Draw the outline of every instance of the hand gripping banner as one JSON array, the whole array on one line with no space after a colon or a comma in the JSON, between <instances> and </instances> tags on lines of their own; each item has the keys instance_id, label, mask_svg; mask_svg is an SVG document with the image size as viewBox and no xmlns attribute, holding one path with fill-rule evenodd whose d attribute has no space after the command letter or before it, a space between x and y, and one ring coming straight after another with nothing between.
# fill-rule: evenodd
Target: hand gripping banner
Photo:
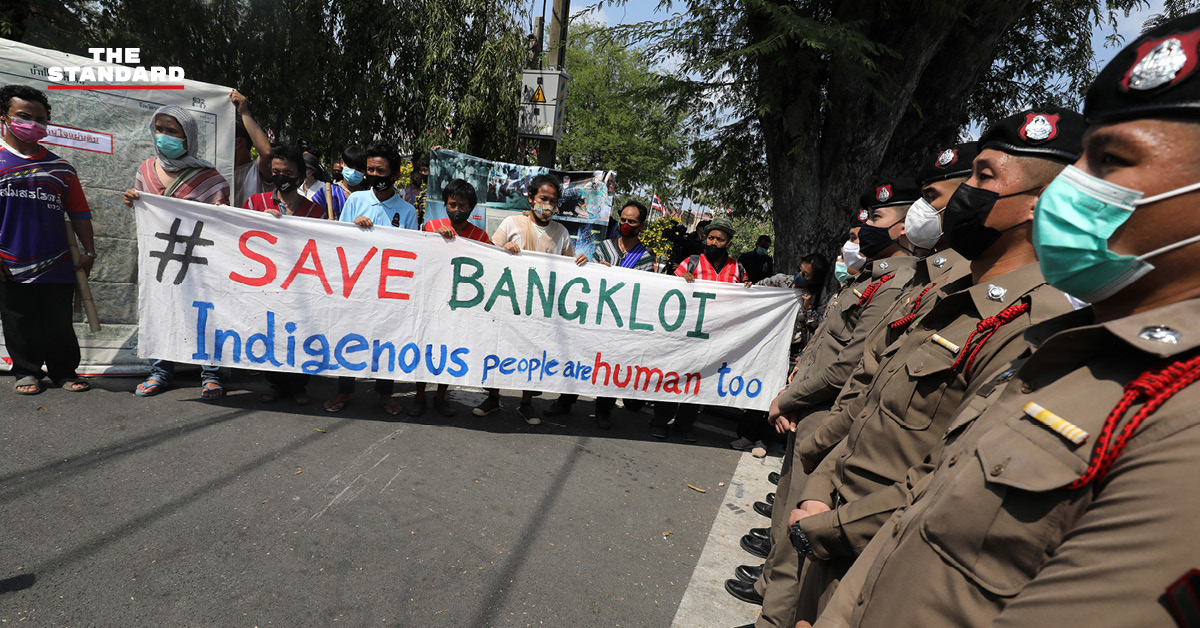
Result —
<instances>
[{"instance_id":1,"label":"hand gripping banner","mask_svg":"<svg viewBox=\"0 0 1200 628\"><path fill-rule=\"evenodd\" d=\"M246 369L363 377L717 405L764 410L785 383L789 344L800 303L797 291L700 281L690 284L677 277L592 264L579 268L571 258L524 251L515 255L490 245L381 226L364 230L352 224L266 214L144 194L135 205L139 253L139 356Z\"/></svg>"}]
</instances>

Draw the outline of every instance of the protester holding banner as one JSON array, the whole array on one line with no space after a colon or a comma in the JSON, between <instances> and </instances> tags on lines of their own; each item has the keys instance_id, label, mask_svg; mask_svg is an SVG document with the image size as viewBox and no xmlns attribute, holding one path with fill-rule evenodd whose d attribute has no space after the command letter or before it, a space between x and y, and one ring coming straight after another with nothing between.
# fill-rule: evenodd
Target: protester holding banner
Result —
<instances>
[{"instance_id":1,"label":"protester holding banner","mask_svg":"<svg viewBox=\"0 0 1200 628\"><path fill-rule=\"evenodd\" d=\"M492 237L492 243L514 254L519 254L523 248L549 254L575 257L576 264L581 266L587 263L586 255L576 255L567 229L553 220L562 191L561 183L553 175L539 174L533 178L529 185L529 201L532 209L521 214L508 217L501 223ZM532 406L533 391L524 391L518 412L528 425L537 425L541 423ZM488 397L472 411L475 416L485 416L499 409L499 389L488 389Z\"/></svg>"},{"instance_id":2,"label":"protester holding banner","mask_svg":"<svg viewBox=\"0 0 1200 628\"><path fill-rule=\"evenodd\" d=\"M345 203L352 193L368 189L364 182L366 167L366 149L357 145L347 146L343 151L341 160L335 166L335 171L343 173L341 177L336 183L329 186L322 186L317 189L312 200L323 208L327 216L331 215L333 220L339 220ZM327 190L332 196L333 207L330 213Z\"/></svg>"},{"instance_id":3,"label":"protester holding banner","mask_svg":"<svg viewBox=\"0 0 1200 628\"><path fill-rule=\"evenodd\" d=\"M377 142L367 147L367 166L364 182L368 189L351 195L343 208L339 221L352 222L366 228L376 225L418 230L419 226L415 208L398 194L394 185L398 177L402 159L395 146L385 142Z\"/></svg>"},{"instance_id":4,"label":"protester holding banner","mask_svg":"<svg viewBox=\"0 0 1200 628\"><path fill-rule=\"evenodd\" d=\"M150 118L150 133L156 156L146 159L138 168L133 189L127 190L124 195L125 204L132 207L132 201L138 198L139 191L215 205L229 205L230 188L228 183L212 164L198 157L200 149L198 134L198 123L190 112L176 105L160 107Z\"/></svg>"},{"instance_id":5,"label":"protester holding banner","mask_svg":"<svg viewBox=\"0 0 1200 628\"><path fill-rule=\"evenodd\" d=\"M285 215L321 219L326 218L326 212L318 205L301 194L300 190L305 171L305 162L300 150L288 144L282 143L272 147L270 162L271 183L274 190L253 195L243 204L242 208L265 212L278 218Z\"/></svg>"},{"instance_id":6,"label":"protester holding banner","mask_svg":"<svg viewBox=\"0 0 1200 628\"><path fill-rule=\"evenodd\" d=\"M216 205L228 205L230 194L229 185L212 164L198 157L199 149L198 124L193 115L184 108L172 105L159 108L150 118L150 131L156 156L143 161L137 172L133 189L125 190L124 203L131 208L142 192ZM176 366L174 362L156 359L151 361L151 371L148 377L136 387L136 395L144 397L160 393L173 382ZM204 364L201 368L201 397L205 399L219 398L224 394L218 367Z\"/></svg>"},{"instance_id":7,"label":"protester holding banner","mask_svg":"<svg viewBox=\"0 0 1200 628\"><path fill-rule=\"evenodd\" d=\"M477 197L474 187L462 179L455 179L445 186L442 193L448 218L434 220L424 223L423 231L439 234L448 239L462 237L468 240L491 245L492 241L486 232L469 223L469 219L477 204ZM449 384L438 384L433 404L435 410L443 417L453 417L456 411L446 398ZM415 400L407 412L413 416L419 416L426 411L426 383L417 381Z\"/></svg>"},{"instance_id":8,"label":"protester holding banner","mask_svg":"<svg viewBox=\"0 0 1200 628\"><path fill-rule=\"evenodd\" d=\"M614 265L624 268L652 272L657 272L657 264L655 258L640 241L639 236L645 227L648 211L646 207L638 201L629 200L619 213L620 221L617 228L617 237L602 241L595 249L596 262L601 265L610 267ZM595 423L602 429L612 429L611 413L616 403L616 399L612 397L596 397ZM547 411L546 416L550 417L568 415L572 406L578 399L578 395L564 394L558 397ZM623 403L627 409L634 410L642 406L641 400L627 400Z\"/></svg>"},{"instance_id":9,"label":"protester holding banner","mask_svg":"<svg viewBox=\"0 0 1200 628\"><path fill-rule=\"evenodd\" d=\"M369 189L351 194L344 206L339 221L351 222L363 228L371 228L375 225L417 230L418 226L415 208L401 197L394 188L401 164L401 157L395 146L385 142L376 142L366 149L366 172L363 182ZM375 385L379 406L390 415L398 414L403 410L394 398L394 380L377 379ZM338 412L348 403L355 387L355 377L339 377L337 392L334 398L323 404L328 412Z\"/></svg>"},{"instance_id":10,"label":"protester holding banner","mask_svg":"<svg viewBox=\"0 0 1200 628\"><path fill-rule=\"evenodd\" d=\"M254 194L269 192L271 142L267 135L250 114L247 97L235 90L230 93L230 99L236 108L237 120L235 127L235 169L234 173L235 197L235 205L241 207ZM258 154L256 159L252 157L251 147L255 148Z\"/></svg>"},{"instance_id":11,"label":"protester holding banner","mask_svg":"<svg viewBox=\"0 0 1200 628\"><path fill-rule=\"evenodd\" d=\"M726 218L716 218L708 223L705 241L706 246L703 254L690 256L676 269L675 274L689 283L700 280L734 283L748 283L748 276L744 268L728 255L728 246L737 232ZM685 442L696 442L694 427L700 406L685 403L656 402L650 429L651 437L665 440L668 435L668 425L674 418L674 429Z\"/></svg>"},{"instance_id":12,"label":"protester holding banner","mask_svg":"<svg viewBox=\"0 0 1200 628\"><path fill-rule=\"evenodd\" d=\"M53 384L72 392L87 391L91 386L76 376L81 354L72 323L72 299L75 293L75 268L89 273L96 258L90 209L73 166L38 144L46 136L51 107L44 93L25 85L7 85L0 89L0 121L5 125L0 150L0 315L6 348L11 358L15 392L24 396L42 392L42 365ZM71 228L83 244L78 264L73 264L67 234ZM70 227L65 226L65 218L70 218Z\"/></svg>"}]
</instances>

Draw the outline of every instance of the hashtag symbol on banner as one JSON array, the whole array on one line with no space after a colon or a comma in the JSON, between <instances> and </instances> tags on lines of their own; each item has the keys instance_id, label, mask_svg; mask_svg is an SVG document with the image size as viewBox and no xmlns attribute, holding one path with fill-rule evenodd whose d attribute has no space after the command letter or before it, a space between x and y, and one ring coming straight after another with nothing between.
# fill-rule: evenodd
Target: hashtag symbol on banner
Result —
<instances>
[{"instance_id":1,"label":"hashtag symbol on banner","mask_svg":"<svg viewBox=\"0 0 1200 628\"><path fill-rule=\"evenodd\" d=\"M169 233L156 233L154 237L166 241L166 247L161 251L153 251L149 253L150 257L159 259L156 278L158 282L162 283L164 273L168 264L173 261L179 262L180 267L173 282L177 286L185 280L190 264L207 265L207 258L195 256L193 252L196 246L209 246L215 243L211 240L200 238L204 225L203 221L197 221L190 236L180 235L181 219L176 217ZM184 250L182 254L176 252L177 245L184 244Z\"/></svg>"}]
</instances>

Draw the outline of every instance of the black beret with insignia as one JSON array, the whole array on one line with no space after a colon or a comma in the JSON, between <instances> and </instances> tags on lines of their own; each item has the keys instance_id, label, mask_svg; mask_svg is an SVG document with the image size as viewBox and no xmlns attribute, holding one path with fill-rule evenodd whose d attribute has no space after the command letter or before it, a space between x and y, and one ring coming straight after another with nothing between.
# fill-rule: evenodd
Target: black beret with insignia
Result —
<instances>
[{"instance_id":1,"label":"black beret with insignia","mask_svg":"<svg viewBox=\"0 0 1200 628\"><path fill-rule=\"evenodd\" d=\"M910 178L900 178L878 182L868 188L860 198L860 206L865 209L872 209L877 207L896 206L902 205L907 206L912 204L921 198L921 191L915 180Z\"/></svg>"},{"instance_id":2,"label":"black beret with insignia","mask_svg":"<svg viewBox=\"0 0 1200 628\"><path fill-rule=\"evenodd\" d=\"M972 164L974 159L978 154L978 144L974 141L940 149L934 154L923 161L917 175L918 184L923 186L936 182L954 178L969 178L972 172Z\"/></svg>"},{"instance_id":3,"label":"black beret with insignia","mask_svg":"<svg viewBox=\"0 0 1200 628\"><path fill-rule=\"evenodd\" d=\"M1083 113L1089 123L1105 123L1134 118L1162 115L1200 116L1200 80L1196 71L1200 55L1200 13L1194 13L1165 23L1144 34L1121 51L1107 64L1087 91Z\"/></svg>"},{"instance_id":4,"label":"black beret with insignia","mask_svg":"<svg viewBox=\"0 0 1200 628\"><path fill-rule=\"evenodd\" d=\"M987 129L979 139L980 150L993 149L1019 156L1034 157L1068 163L1074 163L1082 152L1082 138L1085 127L1084 117L1075 111L1058 107L1042 107L1023 111L1000 120Z\"/></svg>"}]
</instances>

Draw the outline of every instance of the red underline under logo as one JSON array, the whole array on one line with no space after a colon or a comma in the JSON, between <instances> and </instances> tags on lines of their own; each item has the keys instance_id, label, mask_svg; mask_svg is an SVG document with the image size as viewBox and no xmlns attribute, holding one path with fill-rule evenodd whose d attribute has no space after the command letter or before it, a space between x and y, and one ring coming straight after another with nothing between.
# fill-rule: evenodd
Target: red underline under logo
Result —
<instances>
[{"instance_id":1,"label":"red underline under logo","mask_svg":"<svg viewBox=\"0 0 1200 628\"><path fill-rule=\"evenodd\" d=\"M185 85L94 85L82 84L80 85L47 85L48 90L183 90Z\"/></svg>"}]
</instances>

